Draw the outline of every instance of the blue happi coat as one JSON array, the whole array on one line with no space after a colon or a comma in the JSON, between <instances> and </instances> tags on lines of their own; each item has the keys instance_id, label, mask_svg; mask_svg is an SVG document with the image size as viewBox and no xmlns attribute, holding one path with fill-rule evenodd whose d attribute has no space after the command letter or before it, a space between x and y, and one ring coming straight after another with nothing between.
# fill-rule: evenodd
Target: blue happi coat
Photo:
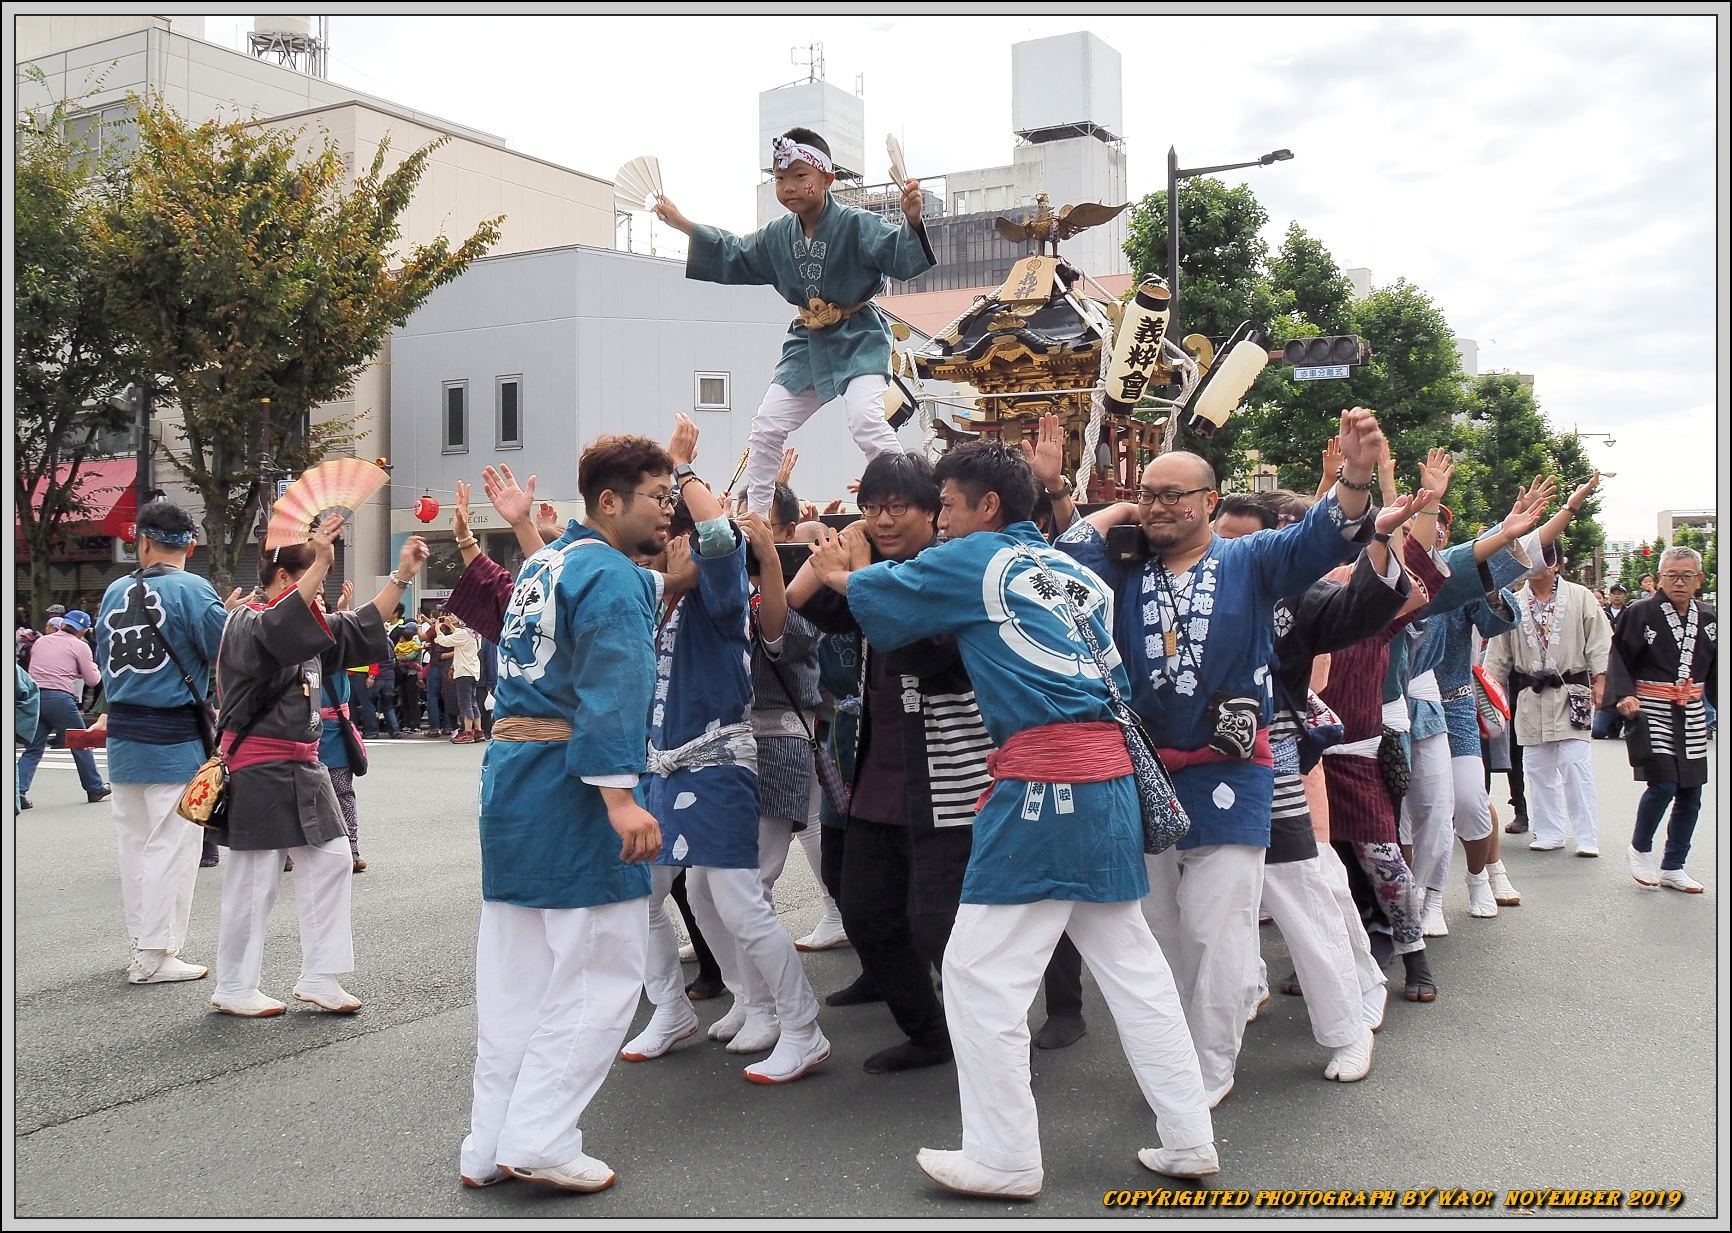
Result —
<instances>
[{"instance_id":1,"label":"blue happi coat","mask_svg":"<svg viewBox=\"0 0 1732 1233\"><path fill-rule=\"evenodd\" d=\"M1262 708L1261 728L1273 718L1273 697L1268 668L1274 645L1274 609L1278 600L1304 590L1337 565L1356 556L1370 515L1349 523L1331 491L1296 525L1228 540L1214 535L1206 554L1192 569L1189 604L1167 604L1158 560L1131 567L1109 560L1103 535L1083 520L1062 534L1057 545L1106 579L1116 595L1114 635L1132 682L1132 702L1158 747L1192 751L1206 747L1210 740L1209 701L1218 693L1258 698ZM1192 823L1179 848L1224 844L1269 845L1274 771L1250 761L1218 761L1175 771L1174 785ZM1177 655L1167 658L1165 631L1177 611Z\"/></svg>"},{"instance_id":2,"label":"blue happi coat","mask_svg":"<svg viewBox=\"0 0 1732 1233\"><path fill-rule=\"evenodd\" d=\"M809 241L798 217L788 212L751 235L740 237L708 225L695 226L689 241L686 274L690 279L727 284L771 285L791 305L805 309L814 298L845 307L867 302L884 290L886 277L906 281L937 264L924 230L891 223L875 213L843 204L831 194ZM772 381L795 394L814 387L821 405L837 398L855 377L890 373L890 335L886 320L876 306L872 305L823 330L809 330L796 320L791 327Z\"/></svg>"},{"instance_id":3,"label":"blue happi coat","mask_svg":"<svg viewBox=\"0 0 1732 1233\"><path fill-rule=\"evenodd\" d=\"M208 692L210 674L227 617L223 604L206 578L160 564L109 584L95 622L95 654L111 710L108 732L108 777L113 784L183 783L193 776L206 757L194 711L194 691L201 704ZM191 679L191 690L149 622L153 615ZM151 707L158 715L131 715L129 707Z\"/></svg>"},{"instance_id":4,"label":"blue happi coat","mask_svg":"<svg viewBox=\"0 0 1732 1233\"><path fill-rule=\"evenodd\" d=\"M610 825L600 788L584 782L585 777L624 777L624 783L645 771L649 714L654 690L654 622L659 583L594 531L573 521L560 538L533 555L524 565L506 610L499 646L499 675L495 690L495 719L524 717L562 720L572 725L572 738L562 743L493 741L488 745L482 767L480 828L483 896L488 900L544 909L594 907L648 896L651 887L648 866L620 861L621 840Z\"/></svg>"},{"instance_id":5,"label":"blue happi coat","mask_svg":"<svg viewBox=\"0 0 1732 1233\"><path fill-rule=\"evenodd\" d=\"M672 750L717 728L748 722L753 696L751 683L750 598L743 536L726 555L707 557L698 552L695 535L693 562L698 572L698 587L676 600L657 637L655 698L649 742L659 750ZM657 864L719 868L757 868L758 780L753 766L732 762L649 777L645 797L662 830L663 845Z\"/></svg>"},{"instance_id":6,"label":"blue happi coat","mask_svg":"<svg viewBox=\"0 0 1732 1233\"><path fill-rule=\"evenodd\" d=\"M1451 700L1449 694L1471 683L1474 629L1488 638L1516 627L1520 620L1512 593L1504 589L1527 573L1530 566L1507 547L1496 552L1484 564L1499 592L1501 612L1487 602L1483 579L1473 557L1474 542L1453 545L1434 556L1449 578L1424 609L1425 630L1411 656L1409 680L1433 672L1443 703L1409 697L1412 741L1423 740L1447 730L1452 757L1481 757L1476 703L1471 694Z\"/></svg>"},{"instance_id":7,"label":"blue happi coat","mask_svg":"<svg viewBox=\"0 0 1732 1233\"><path fill-rule=\"evenodd\" d=\"M869 643L883 652L938 634L954 634L988 733L999 746L1018 731L1055 724L1110 721L1109 696L1094 658L1076 630L1069 597L1052 589L1026 554L1037 556L1085 610L1123 696L1131 685L1112 645L1107 623L1111 594L1098 575L1050 547L1032 522L1019 522L999 533L978 533L928 548L910 561L878 563L850 575L848 604ZM995 785L974 824L973 844L960 898L966 904L1017 904L1048 900L1118 902L1141 899L1148 892L1138 800L1133 777L1070 785L1002 781Z\"/></svg>"}]
</instances>

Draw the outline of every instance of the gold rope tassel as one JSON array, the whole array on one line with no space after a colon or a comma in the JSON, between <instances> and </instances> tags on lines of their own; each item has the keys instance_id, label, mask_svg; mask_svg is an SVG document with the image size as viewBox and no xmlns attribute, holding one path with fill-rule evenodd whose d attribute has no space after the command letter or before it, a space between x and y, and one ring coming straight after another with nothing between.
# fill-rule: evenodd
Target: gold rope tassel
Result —
<instances>
[{"instance_id":1,"label":"gold rope tassel","mask_svg":"<svg viewBox=\"0 0 1732 1233\"><path fill-rule=\"evenodd\" d=\"M497 741L532 743L568 742L574 734L572 725L562 720L532 717L505 717L495 721L492 732L492 738Z\"/></svg>"}]
</instances>

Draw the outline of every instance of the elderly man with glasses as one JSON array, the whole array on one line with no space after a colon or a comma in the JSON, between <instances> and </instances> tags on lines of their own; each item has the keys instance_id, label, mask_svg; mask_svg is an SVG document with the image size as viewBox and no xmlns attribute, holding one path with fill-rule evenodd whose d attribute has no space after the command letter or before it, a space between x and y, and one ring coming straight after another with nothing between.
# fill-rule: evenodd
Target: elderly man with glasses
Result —
<instances>
[{"instance_id":1,"label":"elderly man with glasses","mask_svg":"<svg viewBox=\"0 0 1732 1233\"><path fill-rule=\"evenodd\" d=\"M1628 857L1634 880L1648 889L1666 888L1698 894L1705 888L1684 870L1707 776L1707 703L1715 687L1718 630L1716 611L1694 598L1704 578L1701 557L1693 548L1675 547L1665 550L1660 563L1660 594L1642 598L1626 609L1614 635L1608 669L1608 697L1616 699L1617 711L1628 723L1627 749L1636 779L1648 784L1639 805ZM1652 848L1656 833L1669 805L1671 812L1663 858L1656 869Z\"/></svg>"},{"instance_id":2,"label":"elderly man with glasses","mask_svg":"<svg viewBox=\"0 0 1732 1233\"><path fill-rule=\"evenodd\" d=\"M1372 531L1369 491L1384 439L1371 411L1356 407L1342 414L1336 485L1294 526L1226 540L1213 533L1210 520L1219 500L1214 472L1202 457L1180 451L1159 456L1144 469L1137 504L1120 504L1091 515L1062 535L1058 544L1105 579L1116 593L1115 640L1131 677L1134 706L1159 747L1193 825L1178 847L1148 860L1151 893L1144 903L1154 933L1174 969L1212 1107L1229 1093L1245 1024L1245 990L1257 982L1259 904L1265 851L1270 843L1274 764L1268 733L1274 707L1268 671L1276 632L1275 605L1282 597L1302 592L1336 565L1355 556ZM1108 549L1107 531L1125 524L1140 525L1139 560L1127 561Z\"/></svg>"}]
</instances>

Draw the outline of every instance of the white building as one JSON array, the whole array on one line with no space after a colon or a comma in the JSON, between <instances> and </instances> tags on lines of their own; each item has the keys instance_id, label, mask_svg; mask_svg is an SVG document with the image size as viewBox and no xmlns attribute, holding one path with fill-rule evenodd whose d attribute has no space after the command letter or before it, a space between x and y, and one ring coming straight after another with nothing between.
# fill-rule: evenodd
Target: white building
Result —
<instances>
[{"instance_id":1,"label":"white building","mask_svg":"<svg viewBox=\"0 0 1732 1233\"><path fill-rule=\"evenodd\" d=\"M390 138L390 166L435 139L450 139L431 159L412 203L401 218L402 243L410 247L446 234L455 244L468 237L484 219L505 214L497 254L572 244L613 245L612 182L513 151L499 137L403 107L328 80L203 41L203 20L134 15L82 17L18 16L15 23L19 107L41 107L69 97L110 121L125 119L128 93L158 92L183 118L196 123L241 112L273 127L302 130L307 144L329 136L353 172L366 172L382 140ZM359 457L394 456L388 347L359 378L350 400L316 409L316 420L364 413L367 418L353 452ZM395 564L387 554L389 506L383 494L354 519L348 574L363 590ZM157 463L154 477L163 488L176 489L166 464ZM171 441L175 431L172 408L163 414ZM41 84L24 75L28 65L42 73ZM124 124L112 129L125 140Z\"/></svg>"},{"instance_id":2,"label":"white building","mask_svg":"<svg viewBox=\"0 0 1732 1233\"><path fill-rule=\"evenodd\" d=\"M1717 515L1714 509L1680 509L1660 511L1657 518L1659 536L1671 544L1678 528L1685 526L1694 527L1715 535L1717 526Z\"/></svg>"}]
</instances>

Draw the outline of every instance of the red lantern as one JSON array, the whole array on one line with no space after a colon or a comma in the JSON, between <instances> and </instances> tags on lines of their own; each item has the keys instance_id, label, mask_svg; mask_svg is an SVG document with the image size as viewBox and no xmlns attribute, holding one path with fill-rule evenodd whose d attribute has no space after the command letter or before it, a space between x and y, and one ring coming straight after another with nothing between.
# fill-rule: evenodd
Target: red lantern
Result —
<instances>
[{"instance_id":1,"label":"red lantern","mask_svg":"<svg viewBox=\"0 0 1732 1233\"><path fill-rule=\"evenodd\" d=\"M414 509L414 516L423 523L430 523L437 518L440 512L440 506L436 499L428 495L424 495L417 500Z\"/></svg>"}]
</instances>

